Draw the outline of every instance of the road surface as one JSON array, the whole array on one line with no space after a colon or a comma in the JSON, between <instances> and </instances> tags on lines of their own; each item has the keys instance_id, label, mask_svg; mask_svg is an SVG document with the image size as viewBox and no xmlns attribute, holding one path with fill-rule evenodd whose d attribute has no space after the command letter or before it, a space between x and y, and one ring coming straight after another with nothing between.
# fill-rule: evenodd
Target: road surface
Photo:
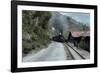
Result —
<instances>
[{"instance_id":1,"label":"road surface","mask_svg":"<svg viewBox=\"0 0 100 73\"><path fill-rule=\"evenodd\" d=\"M41 61L55 61L58 60L56 61L61 60L66 60L67 56L66 58L67 55L65 51L64 46L62 43L56 42L52 42L48 47L48 48L43 49L38 52L35 54L27 55L27 56L23 58L23 62L28 62Z\"/></svg>"}]
</instances>

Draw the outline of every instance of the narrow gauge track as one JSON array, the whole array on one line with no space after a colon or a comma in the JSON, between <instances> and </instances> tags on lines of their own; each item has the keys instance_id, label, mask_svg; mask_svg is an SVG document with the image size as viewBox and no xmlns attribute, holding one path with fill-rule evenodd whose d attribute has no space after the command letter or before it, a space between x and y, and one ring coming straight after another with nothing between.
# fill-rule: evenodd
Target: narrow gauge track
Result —
<instances>
[{"instance_id":1,"label":"narrow gauge track","mask_svg":"<svg viewBox=\"0 0 100 73\"><path fill-rule=\"evenodd\" d=\"M77 60L85 59L81 54L77 52L74 48L67 43L64 43L64 44L66 48L66 51L67 49L69 53L72 58L72 59Z\"/></svg>"}]
</instances>

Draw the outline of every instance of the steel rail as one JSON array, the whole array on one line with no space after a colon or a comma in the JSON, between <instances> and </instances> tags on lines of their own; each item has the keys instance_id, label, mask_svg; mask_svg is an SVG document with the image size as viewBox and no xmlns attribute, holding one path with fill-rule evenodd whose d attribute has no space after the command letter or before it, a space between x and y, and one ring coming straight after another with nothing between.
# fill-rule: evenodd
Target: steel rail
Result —
<instances>
[{"instance_id":1,"label":"steel rail","mask_svg":"<svg viewBox=\"0 0 100 73\"><path fill-rule=\"evenodd\" d=\"M73 51L74 49L74 52L78 54L79 57L80 55L81 59L85 59L81 54L77 52L74 48L67 43L64 43L65 47L67 48L73 59L75 59L75 57L71 54L73 53L69 50L68 45Z\"/></svg>"}]
</instances>

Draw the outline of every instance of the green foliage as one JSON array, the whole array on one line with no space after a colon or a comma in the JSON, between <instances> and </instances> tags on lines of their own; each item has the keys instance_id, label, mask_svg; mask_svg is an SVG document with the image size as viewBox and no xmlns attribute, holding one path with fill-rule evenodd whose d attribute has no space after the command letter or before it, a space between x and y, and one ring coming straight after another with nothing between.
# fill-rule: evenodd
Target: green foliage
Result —
<instances>
[{"instance_id":1,"label":"green foliage","mask_svg":"<svg viewBox=\"0 0 100 73\"><path fill-rule=\"evenodd\" d=\"M40 49L45 47L49 45L48 44L50 43L50 37L52 36L51 29L50 24L49 26L49 21L51 17L51 13L50 12L42 11L29 11L23 10L22 13L22 43L23 53L28 53L30 50L35 49Z\"/></svg>"},{"instance_id":2,"label":"green foliage","mask_svg":"<svg viewBox=\"0 0 100 73\"><path fill-rule=\"evenodd\" d=\"M81 49L85 49L87 44L86 45L85 41L83 37L78 45L78 47L83 48Z\"/></svg>"}]
</instances>

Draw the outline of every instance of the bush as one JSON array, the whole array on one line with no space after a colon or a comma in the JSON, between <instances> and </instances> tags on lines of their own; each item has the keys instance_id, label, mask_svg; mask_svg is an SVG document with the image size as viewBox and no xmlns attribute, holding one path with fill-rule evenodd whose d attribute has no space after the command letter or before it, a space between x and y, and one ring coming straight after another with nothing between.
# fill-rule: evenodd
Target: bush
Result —
<instances>
[{"instance_id":1,"label":"bush","mask_svg":"<svg viewBox=\"0 0 100 73\"><path fill-rule=\"evenodd\" d=\"M83 37L78 45L80 48L85 49L86 49L86 44L84 40L84 39Z\"/></svg>"}]
</instances>

